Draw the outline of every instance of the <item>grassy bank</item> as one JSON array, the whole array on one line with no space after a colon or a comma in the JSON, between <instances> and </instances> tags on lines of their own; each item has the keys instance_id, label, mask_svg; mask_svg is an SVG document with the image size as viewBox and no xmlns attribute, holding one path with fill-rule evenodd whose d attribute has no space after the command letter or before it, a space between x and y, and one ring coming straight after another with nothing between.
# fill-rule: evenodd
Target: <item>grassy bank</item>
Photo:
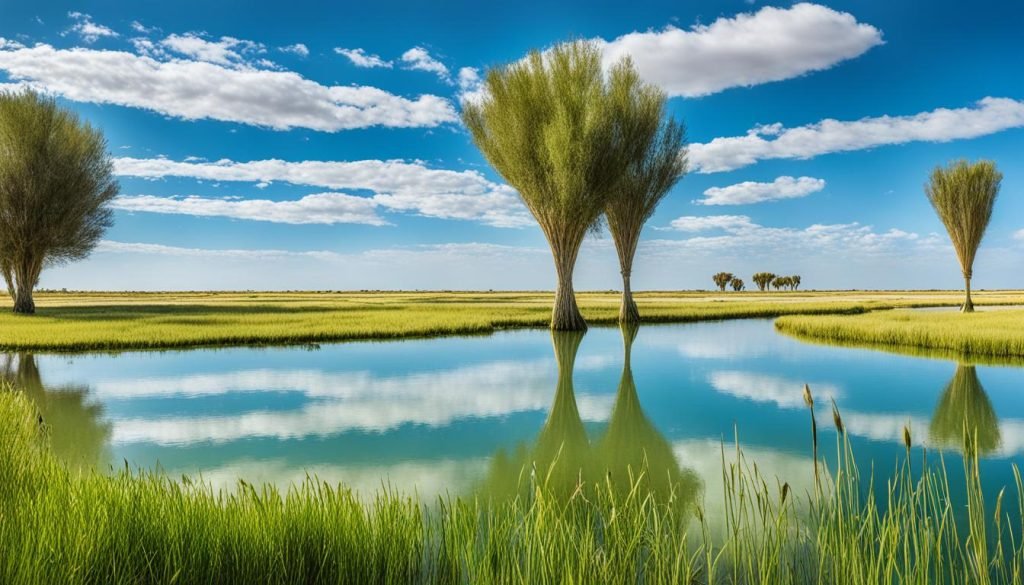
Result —
<instances>
[{"instance_id":1,"label":"grassy bank","mask_svg":"<svg viewBox=\"0 0 1024 585\"><path fill-rule=\"evenodd\" d=\"M806 315L782 317L775 322L779 331L805 340L889 350L918 355L928 355L987 363L1020 363L1024 357L1024 310L1007 309L964 314L954 311L883 311L847 316Z\"/></svg>"},{"instance_id":2,"label":"grassy bank","mask_svg":"<svg viewBox=\"0 0 1024 585\"><path fill-rule=\"evenodd\" d=\"M552 295L547 293L506 293L426 292L420 293L348 292L336 293L55 293L38 295L38 315L27 317L9 314L0 305L0 350L63 351L149 349L226 345L303 343L489 333L502 328L547 326L550 316ZM955 306L961 299L956 292L921 292L653 293L638 293L635 298L646 322L674 322L788 315L859 313L870 309L915 306ZM618 317L619 294L609 293L583 293L578 296L583 314L591 324L612 324ZM1024 304L1024 292L987 292L976 295L977 304Z\"/></svg>"},{"instance_id":3,"label":"grassy bank","mask_svg":"<svg viewBox=\"0 0 1024 585\"><path fill-rule=\"evenodd\" d=\"M877 508L874 494L865 494L846 438L836 439L837 468L822 471L821 486L804 495L759 474L739 451L723 451L724 492L704 495L726 502L722 526L711 526L700 503L686 505L611 481L595 480L568 491L547 485L545 478L572 476L535 472L523 475L530 488L509 499L471 497L426 503L400 494L382 493L367 503L347 490L309 480L285 493L243 483L234 493L214 493L203 485L153 474L122 471L112 476L72 474L51 456L32 404L21 394L0 389L0 420L5 421L0 449L0 583L497 583L526 582L639 583L1020 583L1024 553L1020 543L1024 489L1019 478L996 502L983 502L976 459L965 457L967 501L952 501L945 469L931 465L925 473L911 473L911 454L892 472L884 510ZM967 520L953 522L966 504Z\"/></svg>"}]
</instances>

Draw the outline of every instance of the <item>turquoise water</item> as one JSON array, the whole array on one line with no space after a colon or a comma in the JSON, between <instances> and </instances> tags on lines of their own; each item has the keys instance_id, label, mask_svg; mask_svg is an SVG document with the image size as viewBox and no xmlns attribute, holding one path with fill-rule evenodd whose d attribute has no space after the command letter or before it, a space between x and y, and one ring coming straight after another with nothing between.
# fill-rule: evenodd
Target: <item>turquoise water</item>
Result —
<instances>
[{"instance_id":1,"label":"turquoise water","mask_svg":"<svg viewBox=\"0 0 1024 585\"><path fill-rule=\"evenodd\" d=\"M592 328L577 345L563 340L556 351L547 330L521 330L480 337L323 345L318 348L285 347L73 355L9 355L4 370L33 395L51 429L54 448L65 458L79 465L159 467L173 475L199 474L217 486L232 487L237 477L286 485L310 474L368 492L387 486L426 495L467 493L496 475L496 467L537 458L552 444L580 444L603 453L601 461L634 461L645 454L713 492L720 479L721 446L737 433L745 452L761 469L799 488L813 484L809 420L801 395L804 382L815 394L823 452L835 447L829 399L838 404L862 467L890 468L903 453L902 428L909 423L916 449L933 450L958 436L965 412L978 431L985 454L982 471L988 492L1013 483L1009 462L1024 454L1024 368L962 365L949 361L808 344L777 334L768 319L641 327L632 345L630 369L624 372L624 340L619 328ZM958 457L946 460L957 478Z\"/></svg>"}]
</instances>

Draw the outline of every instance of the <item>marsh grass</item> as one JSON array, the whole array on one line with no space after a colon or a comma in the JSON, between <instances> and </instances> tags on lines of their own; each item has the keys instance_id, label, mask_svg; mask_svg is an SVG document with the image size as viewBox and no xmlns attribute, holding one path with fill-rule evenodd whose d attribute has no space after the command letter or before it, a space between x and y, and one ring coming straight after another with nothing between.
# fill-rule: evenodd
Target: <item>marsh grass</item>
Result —
<instances>
[{"instance_id":1,"label":"marsh grass","mask_svg":"<svg viewBox=\"0 0 1024 585\"><path fill-rule=\"evenodd\" d=\"M1024 310L1006 310L981 312L964 315L953 312L877 311L858 315L836 316L813 315L785 316L778 318L775 324L778 331L805 340L829 344L850 345L916 355L966 360L975 363L1010 364L1019 365L1024 359Z\"/></svg>"},{"instance_id":2,"label":"marsh grass","mask_svg":"<svg viewBox=\"0 0 1024 585\"><path fill-rule=\"evenodd\" d=\"M832 411L837 429L835 466L825 466L813 493L797 494L788 484L764 476L739 448L722 449L723 492L705 496L724 500L725 514L718 522L707 518L702 504L679 506L638 489L623 491L604 481L580 486L568 495L548 490L543 473L523 473L528 489L523 496L497 502L479 497L443 497L432 503L384 489L368 501L342 487L330 486L311 477L284 492L240 481L234 492L215 492L201 482L124 469L110 475L73 473L53 458L30 400L5 388L0 394L0 418L4 421L0 455L0 583L548 583L1021 583L1024 551L1021 544L1024 485L1014 464L1016 497L1004 489L993 504L983 500L976 452L968 448L964 458L966 501L953 500L944 461L917 460L911 449L890 473L883 493L874 493L875 478L862 478L842 427L841 412Z\"/></svg>"},{"instance_id":3,"label":"marsh grass","mask_svg":"<svg viewBox=\"0 0 1024 585\"><path fill-rule=\"evenodd\" d=\"M356 340L380 340L451 335L488 334L501 329L524 327L546 327L550 321L551 293L389 292L314 293L39 293L37 314L31 318L4 313L0 301L0 351L107 351L237 345L302 344ZM750 293L717 294L668 292L635 293L645 323L682 322L740 318L767 318L785 315L854 314L874 309L917 306L956 306L961 301L955 293L937 292ZM613 325L618 319L620 300L618 293L578 293L577 300L588 323ZM978 304L1024 304L1024 294L1017 292L976 293Z\"/></svg>"}]
</instances>

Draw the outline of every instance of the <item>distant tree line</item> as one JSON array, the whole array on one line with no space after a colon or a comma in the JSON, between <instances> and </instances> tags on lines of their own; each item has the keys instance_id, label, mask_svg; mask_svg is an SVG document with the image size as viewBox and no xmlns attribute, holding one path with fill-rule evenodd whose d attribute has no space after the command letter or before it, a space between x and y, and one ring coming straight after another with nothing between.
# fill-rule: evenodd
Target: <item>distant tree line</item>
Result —
<instances>
[{"instance_id":1,"label":"distant tree line","mask_svg":"<svg viewBox=\"0 0 1024 585\"><path fill-rule=\"evenodd\" d=\"M801 283L801 278L799 275L781 276L768 272L757 272L751 278L760 291L764 292L770 288L777 290L797 290ZM724 292L730 287L737 292L745 290L745 284L743 280L728 272L719 272L712 276L713 281L720 291Z\"/></svg>"}]
</instances>

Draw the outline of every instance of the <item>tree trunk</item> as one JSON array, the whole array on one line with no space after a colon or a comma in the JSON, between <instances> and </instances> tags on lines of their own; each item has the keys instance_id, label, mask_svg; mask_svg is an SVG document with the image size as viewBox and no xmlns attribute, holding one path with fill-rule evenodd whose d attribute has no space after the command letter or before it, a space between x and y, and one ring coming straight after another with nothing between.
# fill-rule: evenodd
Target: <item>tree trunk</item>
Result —
<instances>
[{"instance_id":1,"label":"tree trunk","mask_svg":"<svg viewBox=\"0 0 1024 585\"><path fill-rule=\"evenodd\" d=\"M19 283L16 289L14 300L14 305L13 312L27 315L35 313L35 304L33 298L33 292L31 287Z\"/></svg>"},{"instance_id":2,"label":"tree trunk","mask_svg":"<svg viewBox=\"0 0 1024 585\"><path fill-rule=\"evenodd\" d=\"M629 273L623 273L623 290L619 316L619 322L622 324L637 324L641 321L637 306L632 295Z\"/></svg>"},{"instance_id":3,"label":"tree trunk","mask_svg":"<svg viewBox=\"0 0 1024 585\"><path fill-rule=\"evenodd\" d=\"M24 258L16 262L12 270L14 278L14 305L13 309L14 313L29 315L35 313L35 304L33 298L33 291L38 282L39 274L42 267L40 262L36 262L33 258ZM9 265L5 265L4 270L6 275Z\"/></svg>"},{"instance_id":4,"label":"tree trunk","mask_svg":"<svg viewBox=\"0 0 1024 585\"><path fill-rule=\"evenodd\" d=\"M574 293L571 268L558 269L558 278L551 323L551 329L558 331L587 331L587 325L578 308Z\"/></svg>"},{"instance_id":5,"label":"tree trunk","mask_svg":"<svg viewBox=\"0 0 1024 585\"><path fill-rule=\"evenodd\" d=\"M974 312L974 306L971 297L971 277L969 274L965 274L965 288L966 292L965 301L962 307L961 312L965 313L969 313Z\"/></svg>"}]
</instances>

